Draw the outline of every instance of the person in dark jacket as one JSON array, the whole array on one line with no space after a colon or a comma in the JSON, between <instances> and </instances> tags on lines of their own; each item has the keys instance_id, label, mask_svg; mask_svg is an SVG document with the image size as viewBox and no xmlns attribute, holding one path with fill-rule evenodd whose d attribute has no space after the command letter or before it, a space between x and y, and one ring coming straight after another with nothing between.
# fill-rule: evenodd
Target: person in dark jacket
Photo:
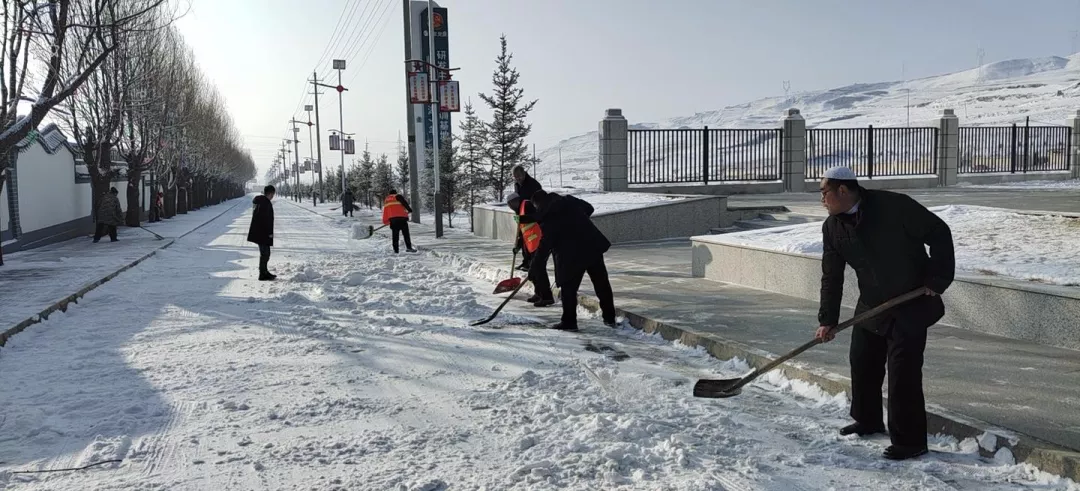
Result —
<instances>
[{"instance_id":1,"label":"person in dark jacket","mask_svg":"<svg viewBox=\"0 0 1080 491\"><path fill-rule=\"evenodd\" d=\"M247 240L254 243L258 244L260 253L259 270L259 281L271 281L276 279L276 275L270 273L268 267L274 236L274 212L271 200L275 197L276 191L273 186L269 185L264 188L264 193L254 198L253 203L254 207Z\"/></svg>"},{"instance_id":2,"label":"person in dark jacket","mask_svg":"<svg viewBox=\"0 0 1080 491\"><path fill-rule=\"evenodd\" d=\"M109 234L111 242L117 242L117 227L124 222L123 214L118 196L118 191L114 186L109 192L104 194L100 200L98 208L96 229L93 241L96 244L104 235Z\"/></svg>"},{"instance_id":3,"label":"person in dark jacket","mask_svg":"<svg viewBox=\"0 0 1080 491\"><path fill-rule=\"evenodd\" d=\"M531 195L537 209L536 221L541 225L542 239L535 256L541 256L551 252L557 255L556 270L562 288L560 294L563 310L561 322L553 328L573 331L578 329L576 312L578 290L585 274L589 275L601 307L603 323L614 327L616 319L612 289L603 257L611 245L607 238L598 230L589 217L594 208L586 202L572 196L563 196L553 193L549 194L541 190ZM530 278L539 275L539 261L534 261L530 271Z\"/></svg>"},{"instance_id":4,"label":"person in dark jacket","mask_svg":"<svg viewBox=\"0 0 1080 491\"><path fill-rule=\"evenodd\" d=\"M524 166L518 165L512 169L512 177L514 181L514 193L523 199L531 200L535 192L542 190L542 186L536 179L529 175Z\"/></svg>"},{"instance_id":5,"label":"person in dark jacket","mask_svg":"<svg viewBox=\"0 0 1080 491\"><path fill-rule=\"evenodd\" d=\"M928 328L944 316L944 303L940 297L953 282L955 266L953 242L950 229L944 221L906 194L861 189L852 170L842 167L828 170L820 186L821 198L830 215L823 224L823 249L818 338L827 341L833 340L840 313L846 265L850 265L857 275L859 291L856 313L861 313L907 292L925 288L926 295L899 306L875 319L858 325L853 329L849 355L852 381L851 413L854 423L841 429L841 435L857 434L861 436L884 432L881 389L888 369L888 432L892 442L882 456L895 461L917 457L927 452L927 424L922 381L922 368Z\"/></svg>"},{"instance_id":6,"label":"person in dark jacket","mask_svg":"<svg viewBox=\"0 0 1080 491\"><path fill-rule=\"evenodd\" d=\"M547 272L547 260L551 250L543 250L537 247L531 255L529 264L537 263L537 267L528 269L529 274L528 278L534 285L534 295L525 300L537 307L546 307L555 304L554 296ZM537 213L535 206L531 200L524 200L513 193L508 203L515 214L515 219L518 224L518 232L514 250L529 254L522 232L522 226L536 222L535 217Z\"/></svg>"},{"instance_id":7,"label":"person in dark jacket","mask_svg":"<svg viewBox=\"0 0 1080 491\"><path fill-rule=\"evenodd\" d=\"M383 203L382 224L390 226L392 233L392 241L393 249L395 254L399 254L399 235L403 235L406 247L406 251L411 253L418 252L412 247L408 222L408 218L412 210L407 201L403 196L397 194L395 190L390 190Z\"/></svg>"},{"instance_id":8,"label":"person in dark jacket","mask_svg":"<svg viewBox=\"0 0 1080 491\"><path fill-rule=\"evenodd\" d=\"M342 201L342 211L344 216L352 217L354 210L354 203L355 201L354 196L351 190L346 190L343 194L341 199Z\"/></svg>"}]
</instances>

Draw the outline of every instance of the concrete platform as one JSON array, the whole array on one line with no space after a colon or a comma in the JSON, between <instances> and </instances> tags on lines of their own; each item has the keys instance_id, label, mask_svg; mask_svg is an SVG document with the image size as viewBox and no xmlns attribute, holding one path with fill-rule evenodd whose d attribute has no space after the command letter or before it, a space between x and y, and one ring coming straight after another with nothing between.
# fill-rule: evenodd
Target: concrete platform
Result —
<instances>
[{"instance_id":1,"label":"concrete platform","mask_svg":"<svg viewBox=\"0 0 1080 491\"><path fill-rule=\"evenodd\" d=\"M958 274L953 284L943 296L947 313L940 323L974 331L1047 345L1080 350L1080 288L1041 284L1023 281ZM813 301L820 296L821 260L816 256L783 252L748 246L724 243L722 236L692 237L692 275L697 277L754 288ZM858 285L854 270L846 268L843 305L853 308L858 300Z\"/></svg>"},{"instance_id":2,"label":"concrete platform","mask_svg":"<svg viewBox=\"0 0 1080 491\"><path fill-rule=\"evenodd\" d=\"M1080 480L1080 374L1080 352L1009 339L945 326L935 326L930 332L924 373L927 399L931 406L930 431L974 438L986 431L998 436L998 445L1010 447L1017 458L1050 472ZM743 357L756 367L810 339L816 326L817 302L692 277L689 240L617 245L606 256L618 306L638 328L661 333L664 337L703 347L719 358ZM810 381L831 392L849 391L847 355L849 333L842 333L837 341L812 349L784 368L787 376ZM472 269L505 270L506 244L464 235L438 242L432 253Z\"/></svg>"}]
</instances>

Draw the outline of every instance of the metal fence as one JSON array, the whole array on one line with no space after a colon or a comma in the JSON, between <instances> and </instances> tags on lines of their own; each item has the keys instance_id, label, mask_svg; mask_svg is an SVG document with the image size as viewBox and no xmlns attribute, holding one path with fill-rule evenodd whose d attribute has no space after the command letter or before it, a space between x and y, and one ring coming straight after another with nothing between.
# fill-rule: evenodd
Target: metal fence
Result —
<instances>
[{"instance_id":1,"label":"metal fence","mask_svg":"<svg viewBox=\"0 0 1080 491\"><path fill-rule=\"evenodd\" d=\"M776 181L781 179L782 129L710 129L706 127L701 129L628 129L628 183L635 184L695 183L753 181Z\"/></svg>"},{"instance_id":2,"label":"metal fence","mask_svg":"<svg viewBox=\"0 0 1080 491\"><path fill-rule=\"evenodd\" d=\"M821 179L827 169L836 166L848 166L861 178L905 176L935 175L937 171L937 157L938 129L933 127L878 128L870 127L864 128L807 129L807 162L806 179Z\"/></svg>"},{"instance_id":3,"label":"metal fence","mask_svg":"<svg viewBox=\"0 0 1080 491\"><path fill-rule=\"evenodd\" d=\"M959 128L959 173L964 174L993 173L1025 173L1031 171L1068 171L1072 163L1069 148L1072 128L1067 126L1034 126L1014 124L1010 126L965 127Z\"/></svg>"}]
</instances>

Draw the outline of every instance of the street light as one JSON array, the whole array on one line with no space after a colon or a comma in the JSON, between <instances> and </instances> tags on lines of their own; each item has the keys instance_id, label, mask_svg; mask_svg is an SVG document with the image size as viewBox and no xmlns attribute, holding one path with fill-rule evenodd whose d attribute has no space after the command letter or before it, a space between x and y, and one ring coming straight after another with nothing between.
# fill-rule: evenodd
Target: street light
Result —
<instances>
[{"instance_id":1,"label":"street light","mask_svg":"<svg viewBox=\"0 0 1080 491\"><path fill-rule=\"evenodd\" d=\"M308 115L307 125L309 129L309 159L314 163L313 145L312 130L313 124L311 118L312 105L305 105L305 110ZM319 195L322 195L323 189L321 167L321 161L313 166L312 186L315 187L315 177L314 172L318 172L319 180ZM312 194L313 201L313 205L317 207L317 200L314 191Z\"/></svg>"},{"instance_id":2,"label":"street light","mask_svg":"<svg viewBox=\"0 0 1080 491\"><path fill-rule=\"evenodd\" d=\"M343 128L343 100L342 95L344 91L348 90L341 84L341 71L345 69L346 65L345 60L334 59L333 62L333 69L337 70L338 74L338 85L333 86L313 81L314 85L328 88L336 90L339 95L339 126ZM344 193L346 188L344 179L345 173L344 167L346 151L342 146L341 163L342 187L341 192ZM343 132L339 131L343 135L347 135Z\"/></svg>"}]
</instances>

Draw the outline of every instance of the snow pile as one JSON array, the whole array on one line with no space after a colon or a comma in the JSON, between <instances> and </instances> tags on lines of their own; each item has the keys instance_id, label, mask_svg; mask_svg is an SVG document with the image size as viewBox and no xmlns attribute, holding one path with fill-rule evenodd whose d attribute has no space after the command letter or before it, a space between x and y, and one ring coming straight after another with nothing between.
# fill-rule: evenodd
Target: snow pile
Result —
<instances>
[{"instance_id":1,"label":"snow pile","mask_svg":"<svg viewBox=\"0 0 1080 491\"><path fill-rule=\"evenodd\" d=\"M1080 286L1080 257L1075 252L1077 241L1080 236L1080 218L1057 215L1021 213L1003 209L963 205L952 205L929 208L950 225L956 251L957 270L970 274L1007 277L1041 283L1070 286ZM821 222L709 236L709 242L743 245L791 253L820 256L822 252Z\"/></svg>"}]
</instances>

